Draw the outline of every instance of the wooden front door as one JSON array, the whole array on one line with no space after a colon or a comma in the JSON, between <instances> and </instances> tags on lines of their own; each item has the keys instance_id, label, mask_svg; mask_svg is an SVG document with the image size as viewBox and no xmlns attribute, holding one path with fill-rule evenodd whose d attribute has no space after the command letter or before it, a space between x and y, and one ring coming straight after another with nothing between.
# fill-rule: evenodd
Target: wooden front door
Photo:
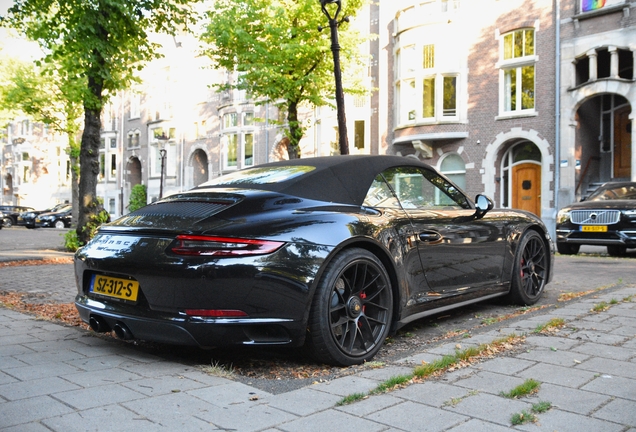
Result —
<instances>
[{"instance_id":1,"label":"wooden front door","mask_svg":"<svg viewBox=\"0 0 636 432\"><path fill-rule=\"evenodd\" d=\"M628 106L615 111L614 130L614 178L631 178L631 123L629 119L629 114L631 110Z\"/></svg>"},{"instance_id":2,"label":"wooden front door","mask_svg":"<svg viewBox=\"0 0 636 432\"><path fill-rule=\"evenodd\" d=\"M512 207L514 208L528 211L540 217L541 213L541 165L534 163L523 163L512 167Z\"/></svg>"}]
</instances>

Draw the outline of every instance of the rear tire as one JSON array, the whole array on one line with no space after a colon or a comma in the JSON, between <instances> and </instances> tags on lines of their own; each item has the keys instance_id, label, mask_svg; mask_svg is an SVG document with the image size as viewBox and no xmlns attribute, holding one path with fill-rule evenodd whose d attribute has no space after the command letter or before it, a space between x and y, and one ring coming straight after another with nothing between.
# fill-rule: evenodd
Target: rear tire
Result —
<instances>
[{"instance_id":1,"label":"rear tire","mask_svg":"<svg viewBox=\"0 0 636 432\"><path fill-rule=\"evenodd\" d=\"M607 250L609 255L615 257L620 257L625 256L627 252L627 248L624 246L620 246L614 245L612 246L607 246Z\"/></svg>"},{"instance_id":2,"label":"rear tire","mask_svg":"<svg viewBox=\"0 0 636 432\"><path fill-rule=\"evenodd\" d=\"M393 305L393 296L389 277L381 261L373 254L363 249L354 248L342 252L329 263L316 289L309 318L306 350L318 361L333 365L344 366L359 364L372 359L382 346L391 326Z\"/></svg>"},{"instance_id":3,"label":"rear tire","mask_svg":"<svg viewBox=\"0 0 636 432\"><path fill-rule=\"evenodd\" d=\"M521 305L531 305L537 302L543 293L546 283L548 272L549 259L548 250L542 237L535 231L531 231L526 232L521 238L516 252L510 292L508 296L509 300L513 303Z\"/></svg>"},{"instance_id":4,"label":"rear tire","mask_svg":"<svg viewBox=\"0 0 636 432\"><path fill-rule=\"evenodd\" d=\"M565 255L574 255L578 253L580 249L580 245L576 244L560 243L557 242L557 250L560 254Z\"/></svg>"},{"instance_id":5,"label":"rear tire","mask_svg":"<svg viewBox=\"0 0 636 432\"><path fill-rule=\"evenodd\" d=\"M13 222L11 218L7 217L3 219L3 227L8 228L12 227L13 226Z\"/></svg>"},{"instance_id":6,"label":"rear tire","mask_svg":"<svg viewBox=\"0 0 636 432\"><path fill-rule=\"evenodd\" d=\"M65 228L65 224L64 221L60 220L58 220L54 223L54 227L58 229L63 229Z\"/></svg>"}]
</instances>

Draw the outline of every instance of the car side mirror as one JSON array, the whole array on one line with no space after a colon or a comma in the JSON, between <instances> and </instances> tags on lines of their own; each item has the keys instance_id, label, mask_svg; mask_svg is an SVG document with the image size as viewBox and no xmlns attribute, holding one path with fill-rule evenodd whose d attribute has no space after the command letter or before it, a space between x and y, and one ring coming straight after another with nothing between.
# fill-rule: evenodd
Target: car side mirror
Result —
<instances>
[{"instance_id":1,"label":"car side mirror","mask_svg":"<svg viewBox=\"0 0 636 432\"><path fill-rule=\"evenodd\" d=\"M478 194L475 199L476 207L475 218L477 219L481 218L489 211L495 206L492 200L486 196L481 194Z\"/></svg>"}]
</instances>

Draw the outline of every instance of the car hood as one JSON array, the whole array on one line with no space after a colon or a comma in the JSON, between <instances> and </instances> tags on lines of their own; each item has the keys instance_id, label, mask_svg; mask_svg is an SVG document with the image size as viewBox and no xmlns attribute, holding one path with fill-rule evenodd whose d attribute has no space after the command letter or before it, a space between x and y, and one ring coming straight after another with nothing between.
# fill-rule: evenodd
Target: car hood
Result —
<instances>
[{"instance_id":1,"label":"car hood","mask_svg":"<svg viewBox=\"0 0 636 432\"><path fill-rule=\"evenodd\" d=\"M564 207L564 210L584 210L599 209L603 210L620 209L636 209L636 200L607 200L605 201L585 201L577 203Z\"/></svg>"}]
</instances>

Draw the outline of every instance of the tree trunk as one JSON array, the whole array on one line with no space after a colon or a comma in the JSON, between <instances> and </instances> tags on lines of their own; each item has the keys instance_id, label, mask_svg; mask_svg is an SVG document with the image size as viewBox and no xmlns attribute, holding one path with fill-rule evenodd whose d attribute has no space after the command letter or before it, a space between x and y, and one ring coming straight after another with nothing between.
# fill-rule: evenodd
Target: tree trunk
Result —
<instances>
[{"instance_id":1,"label":"tree trunk","mask_svg":"<svg viewBox=\"0 0 636 432\"><path fill-rule=\"evenodd\" d=\"M79 201L79 211L78 222L76 230L80 244L85 245L90 239L91 233L87 226L98 213L98 202L96 194L97 183L97 179L99 172L99 157L100 135L101 124L100 119L101 110L98 110L85 106L85 119L84 128L81 141L80 158ZM99 92L101 101L101 85Z\"/></svg>"},{"instance_id":2,"label":"tree trunk","mask_svg":"<svg viewBox=\"0 0 636 432\"><path fill-rule=\"evenodd\" d=\"M288 139L289 137L288 153L289 159L295 159L300 158L300 148L299 143L302 138L304 131L298 120L298 104L295 100L294 102L288 102L288 114L287 118L288 120L289 134Z\"/></svg>"}]
</instances>

